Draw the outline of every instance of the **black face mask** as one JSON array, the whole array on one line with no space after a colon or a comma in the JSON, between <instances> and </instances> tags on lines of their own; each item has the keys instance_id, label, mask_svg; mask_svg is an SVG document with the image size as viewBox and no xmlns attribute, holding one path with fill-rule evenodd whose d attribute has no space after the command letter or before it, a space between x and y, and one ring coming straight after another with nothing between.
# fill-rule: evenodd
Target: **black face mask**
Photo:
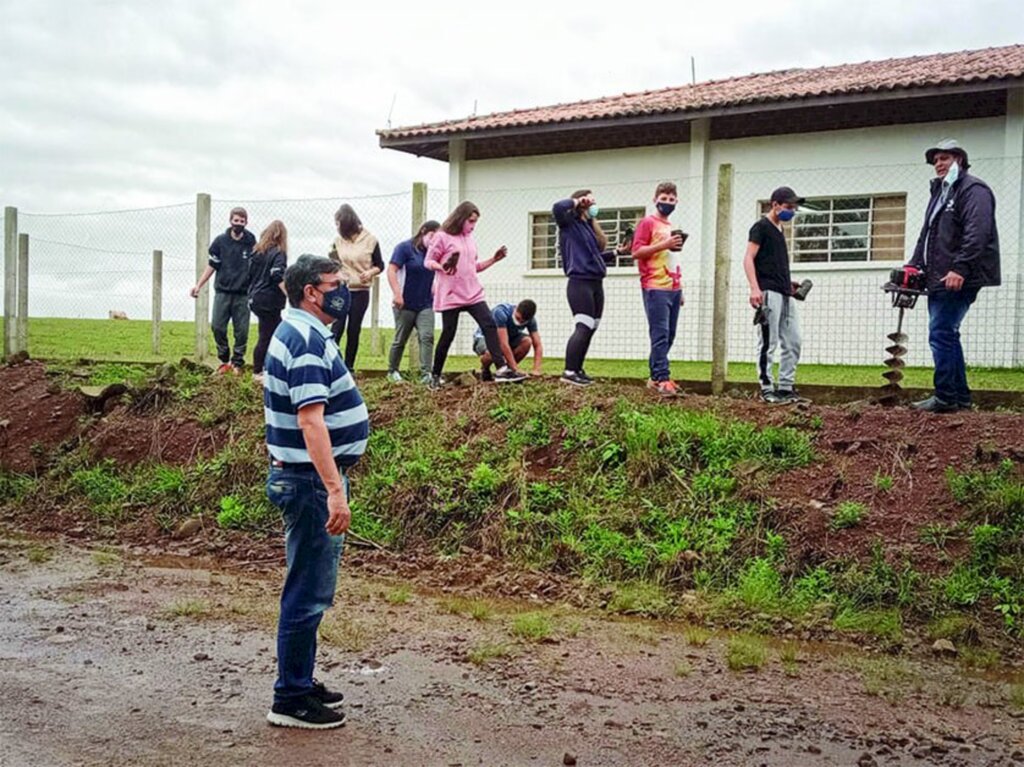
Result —
<instances>
[{"instance_id":1,"label":"black face mask","mask_svg":"<svg viewBox=\"0 0 1024 767\"><path fill-rule=\"evenodd\" d=\"M245 225L232 225L231 228L233 234L238 235L242 234L245 228Z\"/></svg>"}]
</instances>

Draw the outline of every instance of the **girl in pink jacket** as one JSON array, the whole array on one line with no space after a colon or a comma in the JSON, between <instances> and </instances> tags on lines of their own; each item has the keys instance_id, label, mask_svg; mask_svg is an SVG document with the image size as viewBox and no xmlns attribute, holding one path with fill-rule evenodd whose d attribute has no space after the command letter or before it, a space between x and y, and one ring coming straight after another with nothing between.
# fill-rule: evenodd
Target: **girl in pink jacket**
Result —
<instances>
[{"instance_id":1,"label":"girl in pink jacket","mask_svg":"<svg viewBox=\"0 0 1024 767\"><path fill-rule=\"evenodd\" d=\"M477 274L506 257L507 249L504 245L497 250L492 258L485 261L478 261L477 247L472 235L480 215L479 209L471 202L466 201L457 206L443 223L430 245L425 258L425 266L436 272L434 286L434 310L442 316L442 332L435 350L430 388L437 389L443 385L442 373L449 350L457 331L459 314L464 311L470 314L483 332L487 347L497 369L495 382L521 382L526 376L509 368L499 344L496 325Z\"/></svg>"}]
</instances>

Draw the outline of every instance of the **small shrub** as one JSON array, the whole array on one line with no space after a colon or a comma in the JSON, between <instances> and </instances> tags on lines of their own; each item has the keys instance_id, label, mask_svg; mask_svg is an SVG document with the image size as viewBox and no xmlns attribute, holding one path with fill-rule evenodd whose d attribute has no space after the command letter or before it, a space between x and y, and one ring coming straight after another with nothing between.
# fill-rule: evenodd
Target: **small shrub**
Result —
<instances>
[{"instance_id":1,"label":"small shrub","mask_svg":"<svg viewBox=\"0 0 1024 767\"><path fill-rule=\"evenodd\" d=\"M221 527L238 529L249 528L258 528L267 524L272 520L276 521L277 516L276 511L266 499L261 498L249 500L245 500L235 495L229 495L221 498L219 504L220 510L216 517L217 524Z\"/></svg>"},{"instance_id":2,"label":"small shrub","mask_svg":"<svg viewBox=\"0 0 1024 767\"><path fill-rule=\"evenodd\" d=\"M833 515L831 522L831 526L834 530L838 530L850 528L858 526L861 522L867 511L866 506L862 503L851 501L845 501L838 505Z\"/></svg>"},{"instance_id":3,"label":"small shrub","mask_svg":"<svg viewBox=\"0 0 1024 767\"><path fill-rule=\"evenodd\" d=\"M711 640L712 633L703 627L695 626L687 626L683 633L684 639L688 645L698 647L704 647Z\"/></svg>"},{"instance_id":4,"label":"small shrub","mask_svg":"<svg viewBox=\"0 0 1024 767\"><path fill-rule=\"evenodd\" d=\"M833 619L833 624L837 630L865 634L889 641L896 642L902 638L902 618L899 611L891 609L867 610L859 610L851 606L847 606L840 610Z\"/></svg>"},{"instance_id":5,"label":"small shrub","mask_svg":"<svg viewBox=\"0 0 1024 767\"><path fill-rule=\"evenodd\" d=\"M167 605L164 612L171 617L180 617L199 618L207 615L212 611L209 604L205 599L187 598L182 598L174 601Z\"/></svg>"},{"instance_id":6,"label":"small shrub","mask_svg":"<svg viewBox=\"0 0 1024 767\"><path fill-rule=\"evenodd\" d=\"M757 637L749 636L733 636L728 643L726 653L727 666L734 671L757 671L768 661L768 651L764 641Z\"/></svg>"},{"instance_id":7,"label":"small shrub","mask_svg":"<svg viewBox=\"0 0 1024 767\"><path fill-rule=\"evenodd\" d=\"M480 463L474 469L471 475L468 488L471 493L481 499L486 499L491 497L497 489L500 484L501 478L498 472L486 463Z\"/></svg>"},{"instance_id":8,"label":"small shrub","mask_svg":"<svg viewBox=\"0 0 1024 767\"><path fill-rule=\"evenodd\" d=\"M768 559L757 558L750 561L747 567L741 575L737 591L737 595L745 606L751 609L766 610L773 608L778 604L782 591L781 577L773 564Z\"/></svg>"}]
</instances>

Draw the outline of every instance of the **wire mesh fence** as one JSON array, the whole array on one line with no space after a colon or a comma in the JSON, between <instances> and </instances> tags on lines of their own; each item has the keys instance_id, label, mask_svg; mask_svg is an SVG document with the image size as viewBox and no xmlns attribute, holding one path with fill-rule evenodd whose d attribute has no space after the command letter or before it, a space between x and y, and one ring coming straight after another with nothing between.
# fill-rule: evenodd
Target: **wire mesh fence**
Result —
<instances>
[{"instance_id":1,"label":"wire mesh fence","mask_svg":"<svg viewBox=\"0 0 1024 767\"><path fill-rule=\"evenodd\" d=\"M706 360L711 359L717 221L727 221L729 277L727 332L729 360L753 360L755 335L742 259L750 226L762 215L773 188L786 183L807 199L795 221L784 226L794 280L811 279L816 285L799 310L804 362L873 365L885 358L886 334L895 329L896 315L881 287L890 269L910 258L927 204L931 168L918 164L772 170L736 170L721 219L715 173L675 178L680 203L671 221L690 235L680 256L686 299L671 359ZM418 200L415 189L379 196L286 200L213 200L210 238L227 228L231 207L247 208L250 231L257 235L275 218L288 226L290 259L302 253L328 254L335 236L334 213L344 201L352 205L366 228L378 237L386 262L397 244L411 236L416 208L439 222L462 199L475 201L482 213L475 235L482 259L504 244L510 256L480 275L490 304L535 299L548 356L561 356L572 329L552 204L580 188L592 191L601 209L598 218L612 249L623 241L639 219L651 212L655 187L661 178L621 181L607 169L588 185L586 167L566 175L578 183L537 187L508 176L490 188L485 175L472 175L460 190L430 189ZM112 312L147 321L151 315L153 250L163 251L162 319L191 322L196 307L188 292L206 260L198 256L195 202L150 209L89 214L18 214L18 232L29 235L28 308L30 318L106 319ZM1021 158L974 159L972 170L995 191L1002 256L1003 286L982 291L962 330L969 364L994 367L1024 366L1024 278L1021 266ZM612 261L605 282L605 315L589 356L613 359L641 359L647 355L647 329L636 266L628 254ZM907 364L929 365L925 302L908 314L903 327L910 337ZM389 289L381 277L380 299L363 325L392 326ZM472 346L472 322L465 317L452 353L469 354Z\"/></svg>"}]
</instances>

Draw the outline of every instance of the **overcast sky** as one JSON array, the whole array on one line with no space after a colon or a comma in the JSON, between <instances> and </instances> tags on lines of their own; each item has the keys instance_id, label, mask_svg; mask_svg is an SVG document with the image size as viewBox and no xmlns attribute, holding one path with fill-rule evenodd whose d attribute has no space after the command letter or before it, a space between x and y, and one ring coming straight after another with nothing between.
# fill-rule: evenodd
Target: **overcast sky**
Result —
<instances>
[{"instance_id":1,"label":"overcast sky","mask_svg":"<svg viewBox=\"0 0 1024 767\"><path fill-rule=\"evenodd\" d=\"M444 119L484 113L684 84L690 80L690 57L695 56L698 81L765 71L1012 44L1024 41L1019 0L868 0L856 3L815 0L615 3L487 2L161 0L0 0L0 203L33 212L106 210L185 202L202 190L221 200L358 196L406 190L414 179L445 186L447 165L379 148L375 130L391 121L394 127Z\"/></svg>"}]
</instances>

